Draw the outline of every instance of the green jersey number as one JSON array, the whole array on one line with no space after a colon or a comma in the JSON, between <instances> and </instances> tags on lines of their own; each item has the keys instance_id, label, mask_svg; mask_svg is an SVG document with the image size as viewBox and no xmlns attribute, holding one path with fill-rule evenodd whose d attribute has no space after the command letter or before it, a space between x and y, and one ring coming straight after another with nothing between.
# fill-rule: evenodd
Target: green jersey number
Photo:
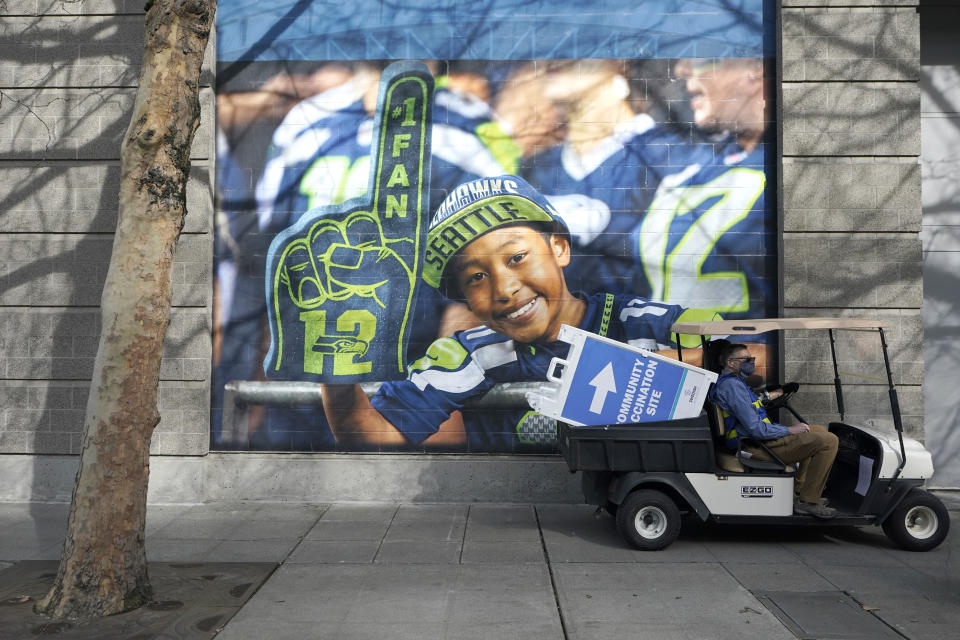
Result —
<instances>
[{"instance_id":1,"label":"green jersey number","mask_svg":"<svg viewBox=\"0 0 960 640\"><path fill-rule=\"evenodd\" d=\"M640 228L639 251L645 273L651 288L651 298L669 303L724 312L748 311L749 307L749 294L746 274L740 271L703 272L703 264L725 232L747 217L764 189L766 175L760 170L745 168L733 168L705 185L677 186L702 168L695 164L686 170L664 180L646 214ZM692 215L703 203L713 199L717 201L691 223L675 247L667 252L671 228L678 217Z\"/></svg>"},{"instance_id":2,"label":"green jersey number","mask_svg":"<svg viewBox=\"0 0 960 640\"><path fill-rule=\"evenodd\" d=\"M365 194L367 190L370 167L370 156L366 155L356 159L351 166L349 157L343 156L323 156L314 161L301 180L299 187L300 192L308 198L308 210L319 206L334 205Z\"/></svg>"}]
</instances>

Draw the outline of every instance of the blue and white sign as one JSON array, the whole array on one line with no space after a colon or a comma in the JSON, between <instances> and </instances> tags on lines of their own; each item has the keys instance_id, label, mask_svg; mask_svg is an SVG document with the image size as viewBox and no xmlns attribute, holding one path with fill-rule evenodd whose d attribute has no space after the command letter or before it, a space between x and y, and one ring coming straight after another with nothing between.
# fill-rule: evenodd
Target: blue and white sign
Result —
<instances>
[{"instance_id":1,"label":"blue and white sign","mask_svg":"<svg viewBox=\"0 0 960 640\"><path fill-rule=\"evenodd\" d=\"M555 388L527 395L532 408L543 414L576 425L607 425L669 420L699 415L709 385L718 378L714 373L572 327L564 326L560 333L560 339L572 345L567 360L553 359L547 376L559 386L559 394ZM562 366L562 371L558 377L555 371Z\"/></svg>"}]
</instances>

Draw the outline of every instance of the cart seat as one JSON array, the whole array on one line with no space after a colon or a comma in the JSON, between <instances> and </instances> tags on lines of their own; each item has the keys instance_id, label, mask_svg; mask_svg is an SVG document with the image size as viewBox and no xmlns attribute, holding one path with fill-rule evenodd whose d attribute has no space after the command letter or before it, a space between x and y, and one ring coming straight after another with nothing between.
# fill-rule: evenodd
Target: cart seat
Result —
<instances>
[{"instance_id":1,"label":"cart seat","mask_svg":"<svg viewBox=\"0 0 960 640\"><path fill-rule=\"evenodd\" d=\"M714 441L715 455L718 466L722 469L732 473L745 473L746 470L735 453L730 451L727 447L724 440L724 427L722 410L712 402L706 401L705 406L714 436Z\"/></svg>"},{"instance_id":2,"label":"cart seat","mask_svg":"<svg viewBox=\"0 0 960 640\"><path fill-rule=\"evenodd\" d=\"M791 465L783 464L775 460L761 460L740 448L734 453L727 448L725 440L725 430L722 409L708 400L704 404L713 429L717 464L721 469L733 473L769 473L783 472L792 473L796 469Z\"/></svg>"},{"instance_id":3,"label":"cart seat","mask_svg":"<svg viewBox=\"0 0 960 640\"><path fill-rule=\"evenodd\" d=\"M724 470L733 473L745 473L746 469L740 461L736 454L726 449L725 445L719 445L715 446L717 465Z\"/></svg>"}]
</instances>

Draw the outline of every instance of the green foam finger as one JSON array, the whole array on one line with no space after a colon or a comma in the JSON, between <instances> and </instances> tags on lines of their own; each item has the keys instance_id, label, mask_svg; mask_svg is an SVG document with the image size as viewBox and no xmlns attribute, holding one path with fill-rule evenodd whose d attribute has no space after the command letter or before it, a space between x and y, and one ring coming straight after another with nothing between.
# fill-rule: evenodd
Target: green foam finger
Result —
<instances>
[{"instance_id":1,"label":"green foam finger","mask_svg":"<svg viewBox=\"0 0 960 640\"><path fill-rule=\"evenodd\" d=\"M269 250L266 292L270 314L271 347L264 361L264 372L271 378L312 380L323 382L356 382L402 378L406 370L405 356L424 258L428 217L433 78L422 63L406 62L391 64L382 75L375 117L367 195L334 206L311 209L274 238Z\"/></svg>"},{"instance_id":2,"label":"green foam finger","mask_svg":"<svg viewBox=\"0 0 960 640\"><path fill-rule=\"evenodd\" d=\"M413 273L418 272L420 251L418 234L409 231L421 229L425 222L421 219L430 213L424 210L428 205L429 189L430 129L433 85L432 78L424 68L426 75L410 74L383 78L378 101L374 163L372 170L373 213L379 218L385 240L409 240L413 245L399 254Z\"/></svg>"}]
</instances>

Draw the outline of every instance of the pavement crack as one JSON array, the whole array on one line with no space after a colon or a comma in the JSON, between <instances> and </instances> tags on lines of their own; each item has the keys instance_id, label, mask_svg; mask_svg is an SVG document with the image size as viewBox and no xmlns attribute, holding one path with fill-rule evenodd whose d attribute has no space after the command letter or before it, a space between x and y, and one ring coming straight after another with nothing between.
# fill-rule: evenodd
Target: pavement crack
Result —
<instances>
[{"instance_id":1,"label":"pavement crack","mask_svg":"<svg viewBox=\"0 0 960 640\"><path fill-rule=\"evenodd\" d=\"M466 541L467 529L469 525L472 509L472 505L467 505L466 515L464 521L464 526L460 541L460 547L458 559L458 564L463 564L463 554Z\"/></svg>"},{"instance_id":2,"label":"pavement crack","mask_svg":"<svg viewBox=\"0 0 960 640\"><path fill-rule=\"evenodd\" d=\"M327 505L316 518L309 528L307 528L303 535L297 537L297 542L288 552L280 562L278 562L274 570L281 565L286 564L287 562L301 545L309 534L330 508Z\"/></svg>"},{"instance_id":3,"label":"pavement crack","mask_svg":"<svg viewBox=\"0 0 960 640\"><path fill-rule=\"evenodd\" d=\"M375 562L381 551L386 538L390 531L390 529L396 520L400 508L400 504L396 504L389 522L383 534L378 542L377 550L376 551L371 562Z\"/></svg>"}]
</instances>

